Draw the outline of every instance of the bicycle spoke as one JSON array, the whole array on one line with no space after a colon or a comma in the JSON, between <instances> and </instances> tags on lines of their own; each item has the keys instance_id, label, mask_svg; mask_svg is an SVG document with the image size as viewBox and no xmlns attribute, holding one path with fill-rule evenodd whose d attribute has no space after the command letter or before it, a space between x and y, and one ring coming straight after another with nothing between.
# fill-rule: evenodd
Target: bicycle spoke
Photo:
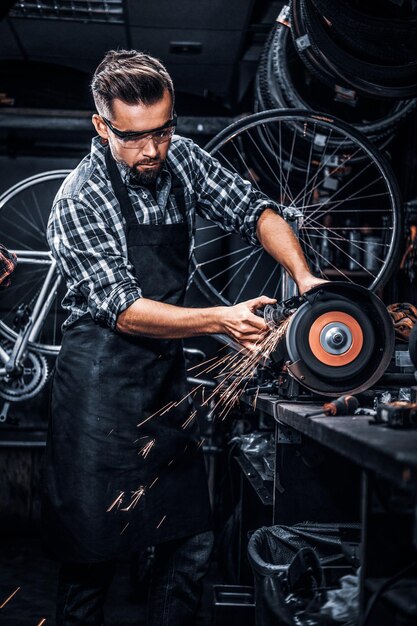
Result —
<instances>
[{"instance_id":1,"label":"bicycle spoke","mask_svg":"<svg viewBox=\"0 0 417 626\"><path fill-rule=\"evenodd\" d=\"M227 288L233 281L249 260L251 258L256 254L263 251L258 249L254 250L251 254L247 256L245 260L238 268L223 287L221 291L222 295L224 293ZM225 271L228 271L237 264L232 264L234 265L229 266Z\"/></svg>"},{"instance_id":2,"label":"bicycle spoke","mask_svg":"<svg viewBox=\"0 0 417 626\"><path fill-rule=\"evenodd\" d=\"M246 250L254 248L251 246L245 246L245 247L216 257L200 263L198 267L202 267L211 263L219 261L219 260L223 260L234 255L244 252Z\"/></svg>"},{"instance_id":3,"label":"bicycle spoke","mask_svg":"<svg viewBox=\"0 0 417 626\"><path fill-rule=\"evenodd\" d=\"M251 278L254 273L259 262L263 255L259 255L259 256L252 268L252 269L247 277L235 299L235 303L238 301L242 293L248 284Z\"/></svg>"},{"instance_id":4,"label":"bicycle spoke","mask_svg":"<svg viewBox=\"0 0 417 626\"><path fill-rule=\"evenodd\" d=\"M225 238L226 237L230 237L231 235L231 233L223 233L223 234L208 241L202 243L195 246L194 249L198 249L218 241Z\"/></svg>"}]
</instances>

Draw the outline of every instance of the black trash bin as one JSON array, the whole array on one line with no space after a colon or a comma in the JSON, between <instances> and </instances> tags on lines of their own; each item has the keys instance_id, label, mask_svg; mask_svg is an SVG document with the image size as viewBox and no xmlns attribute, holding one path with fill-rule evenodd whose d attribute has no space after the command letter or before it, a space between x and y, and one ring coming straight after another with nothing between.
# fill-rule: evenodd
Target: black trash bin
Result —
<instances>
[{"instance_id":1,"label":"black trash bin","mask_svg":"<svg viewBox=\"0 0 417 626\"><path fill-rule=\"evenodd\" d=\"M253 532L248 545L248 555L255 579L256 626L294 626L336 624L331 618L320 614L320 607L326 600L325 587L335 585L341 576L353 572L358 563L360 526L352 524L345 525L329 524L300 524L293 526L281 526L263 527Z\"/></svg>"}]
</instances>

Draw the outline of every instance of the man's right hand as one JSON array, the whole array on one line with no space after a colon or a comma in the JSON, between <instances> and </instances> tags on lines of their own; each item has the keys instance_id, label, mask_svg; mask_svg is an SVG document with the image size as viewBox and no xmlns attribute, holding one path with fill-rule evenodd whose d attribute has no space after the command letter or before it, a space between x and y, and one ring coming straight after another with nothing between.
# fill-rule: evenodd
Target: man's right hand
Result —
<instances>
[{"instance_id":1,"label":"man's right hand","mask_svg":"<svg viewBox=\"0 0 417 626\"><path fill-rule=\"evenodd\" d=\"M269 328L263 318L255 314L256 310L268 304L274 304L277 300L265 296L261 296L229 307L224 307L224 314L222 318L223 332L234 340L249 350L253 350L255 344L261 340L269 332Z\"/></svg>"},{"instance_id":2,"label":"man's right hand","mask_svg":"<svg viewBox=\"0 0 417 626\"><path fill-rule=\"evenodd\" d=\"M231 306L223 306L199 308L182 307L152 300L143 297L138 299L131 305L119 314L116 328L118 332L134 335L140 335L157 338L172 339L196 336L206 334L226 334L235 341L249 350L253 350L256 343L265 337L269 329L263 318L255 314L256 310L268 304L274 304L277 300L262 296Z\"/></svg>"}]
</instances>

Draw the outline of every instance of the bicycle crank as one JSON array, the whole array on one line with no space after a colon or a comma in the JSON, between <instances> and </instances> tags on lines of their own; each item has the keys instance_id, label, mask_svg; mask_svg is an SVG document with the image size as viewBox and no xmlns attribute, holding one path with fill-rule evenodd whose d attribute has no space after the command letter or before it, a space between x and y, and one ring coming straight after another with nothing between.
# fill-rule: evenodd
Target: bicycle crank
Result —
<instances>
[{"instance_id":1,"label":"bicycle crank","mask_svg":"<svg viewBox=\"0 0 417 626\"><path fill-rule=\"evenodd\" d=\"M283 360L285 370L302 385L314 393L330 396L337 396L343 393L359 392L369 388L382 376L390 361L394 348L394 330L391 318L381 300L373 293L367 289L358 285L341 282L330 282L314 288L301 297L297 296L277 305L268 305L264 311L264 318L269 323L280 324L285 317L291 317L283 341L285 345L279 345L278 350Z\"/></svg>"},{"instance_id":2,"label":"bicycle crank","mask_svg":"<svg viewBox=\"0 0 417 626\"><path fill-rule=\"evenodd\" d=\"M15 374L11 373L0 379L0 396L6 400L14 402L27 400L37 395L47 382L49 371L47 360L43 355L31 351L27 351L23 356ZM3 350L8 354L11 354L13 346L9 341L2 343Z\"/></svg>"}]
</instances>

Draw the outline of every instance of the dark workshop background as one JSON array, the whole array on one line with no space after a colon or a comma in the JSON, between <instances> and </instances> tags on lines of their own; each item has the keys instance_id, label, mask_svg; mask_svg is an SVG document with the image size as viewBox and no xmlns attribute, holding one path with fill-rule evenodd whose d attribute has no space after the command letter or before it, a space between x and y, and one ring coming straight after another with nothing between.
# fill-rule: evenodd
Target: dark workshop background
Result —
<instances>
[{"instance_id":1,"label":"dark workshop background","mask_svg":"<svg viewBox=\"0 0 417 626\"><path fill-rule=\"evenodd\" d=\"M90 120L94 108L88 86L92 73L106 51L112 48L136 48L156 56L164 62L174 81L179 134L190 137L202 146L236 119L266 108L284 108L273 88L266 101L257 81L259 63L284 2L269 0L89 0L0 1L0 198L18 182L43 172L72 169L87 152L94 133ZM42 555L39 542L41 464L46 432L49 385L46 380L41 392L32 397L11 403L0 394L0 508L0 603L19 586L13 606L10 600L7 614L0 609L0 624L19 625L52 624L56 569ZM215 524L219 539L216 562L210 575L210 583L252 585L241 542L245 532L266 523L265 510L248 494L238 520L235 506L242 486L238 470L231 461L234 451L232 438L250 430L250 419L244 413L232 416L214 428L208 416L201 410L201 422L212 446L207 451L211 495L218 512ZM400 243L402 254L408 245L411 229L417 221L417 116L414 104L390 131L390 140L380 148L391 164L400 187L404 225ZM119 579L107 603L111 625L138 624L131 591L139 586L148 561L121 564ZM329 94L317 78L308 80L297 66L295 70L299 92L311 108L340 116L347 122L356 118L353 94ZM409 302L417 306L417 293L413 267L402 269L398 266L380 294L385 303ZM188 342L189 347L201 350L208 356L216 353L217 345L213 339L201 338ZM207 588L200 619L202 625L212 623L212 598ZM208 305L208 301L193 285L188 296L191 305ZM400 104L382 99L381 117ZM54 359L47 354L40 365L52 369ZM395 2L395 10L407 9L408 2ZM397 102L413 100L408 94ZM0 244L6 234L0 231ZM130 605L123 615L123 604Z\"/></svg>"}]
</instances>

